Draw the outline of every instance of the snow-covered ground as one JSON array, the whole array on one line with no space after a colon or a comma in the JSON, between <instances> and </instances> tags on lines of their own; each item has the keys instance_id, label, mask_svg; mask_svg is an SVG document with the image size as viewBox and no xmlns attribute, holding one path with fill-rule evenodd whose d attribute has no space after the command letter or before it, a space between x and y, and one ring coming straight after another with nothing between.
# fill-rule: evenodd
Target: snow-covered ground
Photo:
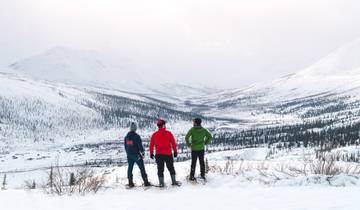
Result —
<instances>
[{"instance_id":1,"label":"snow-covered ground","mask_svg":"<svg viewBox=\"0 0 360 210\"><path fill-rule=\"evenodd\" d=\"M239 188L229 187L196 186L192 187L185 187L162 190L152 189L147 191L139 190L129 190L119 189L109 190L95 195L66 197L49 196L39 192L28 192L15 190L11 190L4 192L0 192L0 201L1 209L8 210L84 210L149 210L170 209L174 210L195 209L209 209L236 210L240 209L253 210L358 210L358 195L360 192L360 188L334 188L312 187L301 187L297 188L291 187L266 188L260 187L251 187Z\"/></svg>"},{"instance_id":2,"label":"snow-covered ground","mask_svg":"<svg viewBox=\"0 0 360 210\"><path fill-rule=\"evenodd\" d=\"M332 176L309 174L289 174L287 168L298 166L302 168L301 162L305 156L313 156L312 150L298 149L278 154L267 160L269 148L260 148L207 154L210 171L206 185L198 184L194 185L185 180L189 172L190 162L175 162L178 179L184 184L180 187L170 187L170 178L165 168L165 181L168 186L164 189L154 187L147 189L140 187L128 190L123 186L127 183L126 174L127 167L113 167L97 169L99 173L105 173L107 181L106 188L95 194L64 196L48 195L40 190L23 191L24 180L34 180L38 183L44 182L47 176L45 171L36 171L21 173L8 174L8 190L0 191L0 201L1 209L12 210L46 210L50 209L103 210L127 209L131 210L172 209L228 209L295 210L345 210L358 209L357 202L357 196L360 191L360 174L343 174ZM150 182L157 184L156 166L152 160L146 159L146 167ZM142 182L140 178L139 170L135 166L134 171L135 183L139 186ZM358 167L358 164L338 162L342 166L349 165Z\"/></svg>"}]
</instances>

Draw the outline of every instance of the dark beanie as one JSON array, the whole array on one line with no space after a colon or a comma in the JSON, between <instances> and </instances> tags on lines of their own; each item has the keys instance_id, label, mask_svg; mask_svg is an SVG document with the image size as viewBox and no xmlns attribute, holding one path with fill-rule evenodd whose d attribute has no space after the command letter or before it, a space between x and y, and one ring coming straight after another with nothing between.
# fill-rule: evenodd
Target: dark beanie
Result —
<instances>
[{"instance_id":1,"label":"dark beanie","mask_svg":"<svg viewBox=\"0 0 360 210\"><path fill-rule=\"evenodd\" d=\"M199 118L196 118L192 121L196 124L194 125L200 126L202 122L203 121Z\"/></svg>"}]
</instances>

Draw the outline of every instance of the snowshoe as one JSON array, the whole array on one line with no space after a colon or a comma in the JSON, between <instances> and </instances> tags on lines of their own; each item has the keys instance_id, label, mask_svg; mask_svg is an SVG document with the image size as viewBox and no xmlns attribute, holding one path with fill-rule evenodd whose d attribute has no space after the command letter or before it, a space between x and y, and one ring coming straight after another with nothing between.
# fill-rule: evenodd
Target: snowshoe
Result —
<instances>
[{"instance_id":1,"label":"snowshoe","mask_svg":"<svg viewBox=\"0 0 360 210\"><path fill-rule=\"evenodd\" d=\"M146 182L142 185L145 187L149 187L153 186L150 182Z\"/></svg>"},{"instance_id":2,"label":"snowshoe","mask_svg":"<svg viewBox=\"0 0 360 210\"><path fill-rule=\"evenodd\" d=\"M149 182L147 183L143 183L142 186L144 189L145 190L147 190L154 186L155 185L153 185Z\"/></svg>"},{"instance_id":3,"label":"snowshoe","mask_svg":"<svg viewBox=\"0 0 360 210\"><path fill-rule=\"evenodd\" d=\"M191 181L197 181L195 177L189 177L188 180Z\"/></svg>"},{"instance_id":4,"label":"snowshoe","mask_svg":"<svg viewBox=\"0 0 360 210\"><path fill-rule=\"evenodd\" d=\"M153 185L151 186L160 188L165 189L167 187L164 185Z\"/></svg>"},{"instance_id":5,"label":"snowshoe","mask_svg":"<svg viewBox=\"0 0 360 210\"><path fill-rule=\"evenodd\" d=\"M181 186L181 182L177 181L176 179L176 175L171 175L172 186Z\"/></svg>"},{"instance_id":6,"label":"snowshoe","mask_svg":"<svg viewBox=\"0 0 360 210\"><path fill-rule=\"evenodd\" d=\"M135 185L133 184L126 184L125 187L127 189L131 189L135 187Z\"/></svg>"},{"instance_id":7,"label":"snowshoe","mask_svg":"<svg viewBox=\"0 0 360 210\"><path fill-rule=\"evenodd\" d=\"M202 176L198 178L197 181L197 182L203 184L204 186L207 182L207 181L206 177Z\"/></svg>"},{"instance_id":8,"label":"snowshoe","mask_svg":"<svg viewBox=\"0 0 360 210\"><path fill-rule=\"evenodd\" d=\"M197 185L197 181L195 177L193 177L187 176L186 180L190 183L195 185L196 183Z\"/></svg>"},{"instance_id":9,"label":"snowshoe","mask_svg":"<svg viewBox=\"0 0 360 210\"><path fill-rule=\"evenodd\" d=\"M172 183L172 186L179 186L179 187L183 184L179 181L174 182L176 183Z\"/></svg>"}]
</instances>

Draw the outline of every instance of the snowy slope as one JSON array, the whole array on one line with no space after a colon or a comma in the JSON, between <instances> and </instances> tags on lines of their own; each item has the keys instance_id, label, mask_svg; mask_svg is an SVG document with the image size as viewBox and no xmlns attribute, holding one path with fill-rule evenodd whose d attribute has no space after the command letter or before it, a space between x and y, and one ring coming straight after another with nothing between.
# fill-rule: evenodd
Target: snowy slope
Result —
<instances>
[{"instance_id":1,"label":"snowy slope","mask_svg":"<svg viewBox=\"0 0 360 210\"><path fill-rule=\"evenodd\" d=\"M106 74L110 74L110 73L106 66L97 57L96 52L86 51L82 51L60 47L56 47L49 50L43 54L24 59L10 65L12 69L31 75L35 78L39 79L50 80L65 82L75 82L79 83L88 82L92 80L96 82L101 82Z\"/></svg>"},{"instance_id":2,"label":"snowy slope","mask_svg":"<svg viewBox=\"0 0 360 210\"><path fill-rule=\"evenodd\" d=\"M82 85L113 89L117 89L133 93L144 94L168 101L181 103L184 98L195 96L202 96L207 94L216 92L218 90L205 87L193 87L188 85L178 84L173 84L165 83L166 79L161 75L156 74L150 71L145 71L140 73L135 70L135 67L130 64L122 66L117 65L105 60L100 53L93 51L73 49L64 47L55 47L41 54L17 61L9 66L10 71L30 76L38 80L43 80L59 82L69 84Z\"/></svg>"},{"instance_id":3,"label":"snowy slope","mask_svg":"<svg viewBox=\"0 0 360 210\"><path fill-rule=\"evenodd\" d=\"M177 137L182 136L191 125L191 120L195 115L189 112L183 112L177 105L146 96L110 89L72 85L55 82L33 80L29 77L8 73L0 73L0 170L18 170L36 168L49 166L57 158L62 158L62 164L83 163L91 159L121 158L119 147L116 142L123 138L127 132L130 121L134 121L140 124L140 132L146 141L155 127L154 122L157 117L163 117L169 122L169 126Z\"/></svg>"},{"instance_id":4,"label":"snowy slope","mask_svg":"<svg viewBox=\"0 0 360 210\"><path fill-rule=\"evenodd\" d=\"M142 82L137 80L141 76L130 68L126 69L105 63L102 59L101 54L95 51L80 50L63 47L55 47L41 54L20 60L10 65L9 68L15 72L27 75L39 80L43 80L60 82L70 84L106 87L111 88L119 88L129 90L133 92L147 92L147 87Z\"/></svg>"},{"instance_id":5,"label":"snowy slope","mask_svg":"<svg viewBox=\"0 0 360 210\"><path fill-rule=\"evenodd\" d=\"M231 117L248 120L252 122L256 125L261 124L270 124L276 121L283 123L293 123L302 122L304 113L312 111L317 112L323 112L325 108L343 106L344 109L338 111L349 111L358 112L359 108L360 78L360 39L359 39L340 48L313 65L295 74L285 76L281 78L268 82L255 84L245 88L239 89L228 90L191 101L199 106L203 105L203 113L215 116ZM311 102L313 106L303 108ZM301 110L297 107L303 107Z\"/></svg>"},{"instance_id":6,"label":"snowy slope","mask_svg":"<svg viewBox=\"0 0 360 210\"><path fill-rule=\"evenodd\" d=\"M264 94L263 101L267 101L286 100L314 95L326 92L334 92L341 93L348 90L360 88L360 39L359 39L340 48L313 65L295 74L283 77L268 83L256 84L244 90L239 90L239 94L244 94L255 93Z\"/></svg>"}]
</instances>

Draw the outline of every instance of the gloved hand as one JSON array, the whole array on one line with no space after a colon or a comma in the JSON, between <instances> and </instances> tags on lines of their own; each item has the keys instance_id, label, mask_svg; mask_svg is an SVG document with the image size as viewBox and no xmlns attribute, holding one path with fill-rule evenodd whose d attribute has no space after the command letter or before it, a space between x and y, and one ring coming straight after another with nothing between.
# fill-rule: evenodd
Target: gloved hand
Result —
<instances>
[{"instance_id":1,"label":"gloved hand","mask_svg":"<svg viewBox=\"0 0 360 210\"><path fill-rule=\"evenodd\" d=\"M175 158L179 155L178 154L177 152L174 152L174 156Z\"/></svg>"},{"instance_id":2,"label":"gloved hand","mask_svg":"<svg viewBox=\"0 0 360 210\"><path fill-rule=\"evenodd\" d=\"M144 153L140 153L140 159L144 159L145 158L145 154Z\"/></svg>"},{"instance_id":3,"label":"gloved hand","mask_svg":"<svg viewBox=\"0 0 360 210\"><path fill-rule=\"evenodd\" d=\"M150 158L153 159L154 159L155 155L154 157L154 154L150 154Z\"/></svg>"}]
</instances>

